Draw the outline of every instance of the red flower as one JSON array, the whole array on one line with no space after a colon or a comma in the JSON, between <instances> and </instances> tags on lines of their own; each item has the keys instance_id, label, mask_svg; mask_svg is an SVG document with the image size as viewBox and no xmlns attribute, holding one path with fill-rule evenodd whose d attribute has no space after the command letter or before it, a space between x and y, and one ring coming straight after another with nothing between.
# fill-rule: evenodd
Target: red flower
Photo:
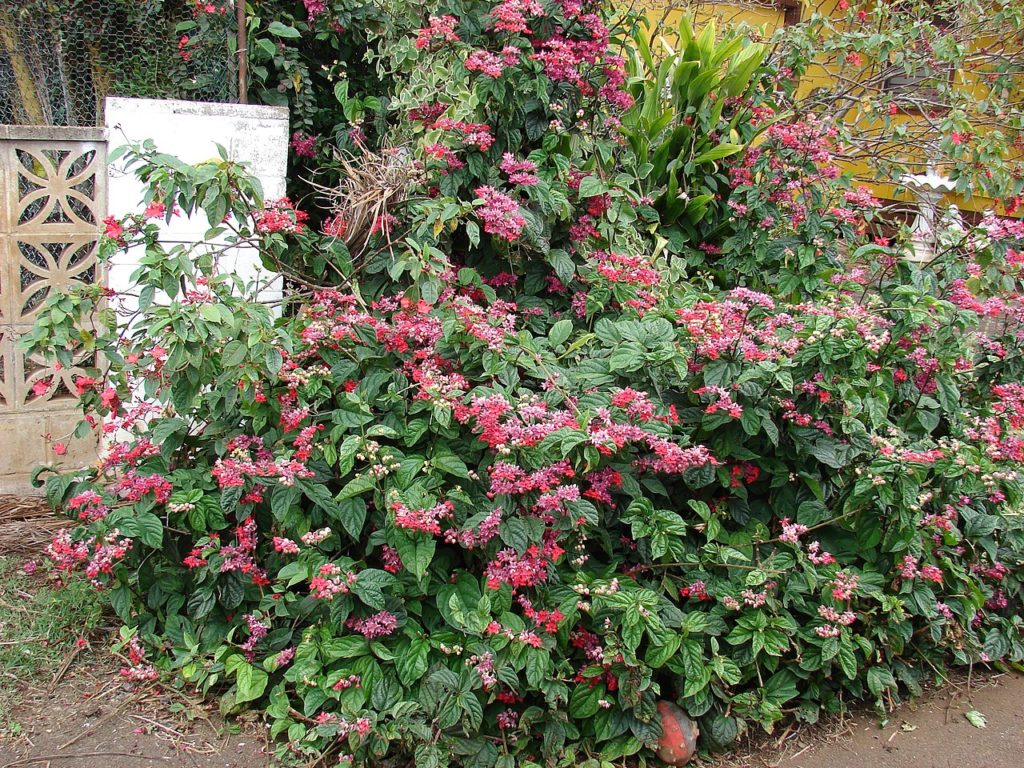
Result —
<instances>
[{"instance_id":1,"label":"red flower","mask_svg":"<svg viewBox=\"0 0 1024 768\"><path fill-rule=\"evenodd\" d=\"M121 241L122 237L124 233L124 229L120 223L114 216L108 216L103 221L104 226L105 224L104 235L107 237L114 240Z\"/></svg>"}]
</instances>

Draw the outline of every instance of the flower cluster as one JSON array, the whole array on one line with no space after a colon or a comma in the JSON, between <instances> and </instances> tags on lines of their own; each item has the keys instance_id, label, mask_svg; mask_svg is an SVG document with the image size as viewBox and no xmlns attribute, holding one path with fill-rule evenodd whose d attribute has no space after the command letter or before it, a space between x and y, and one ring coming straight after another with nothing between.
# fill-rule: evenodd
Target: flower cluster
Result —
<instances>
[{"instance_id":1,"label":"flower cluster","mask_svg":"<svg viewBox=\"0 0 1024 768\"><path fill-rule=\"evenodd\" d=\"M485 232L509 241L514 241L519 238L526 224L526 220L522 214L519 205L511 197L489 186L482 186L474 190L479 200L476 213L483 223Z\"/></svg>"},{"instance_id":2,"label":"flower cluster","mask_svg":"<svg viewBox=\"0 0 1024 768\"><path fill-rule=\"evenodd\" d=\"M369 639L374 639L388 636L396 630L398 623L397 616L387 611L381 611L373 615L363 619L351 618L346 622L346 627L362 634Z\"/></svg>"},{"instance_id":3,"label":"flower cluster","mask_svg":"<svg viewBox=\"0 0 1024 768\"><path fill-rule=\"evenodd\" d=\"M305 223L308 219L308 213L297 209L287 196L279 199L268 201L265 208L257 213L254 218L255 230L263 234L284 233L301 233L305 228Z\"/></svg>"}]
</instances>

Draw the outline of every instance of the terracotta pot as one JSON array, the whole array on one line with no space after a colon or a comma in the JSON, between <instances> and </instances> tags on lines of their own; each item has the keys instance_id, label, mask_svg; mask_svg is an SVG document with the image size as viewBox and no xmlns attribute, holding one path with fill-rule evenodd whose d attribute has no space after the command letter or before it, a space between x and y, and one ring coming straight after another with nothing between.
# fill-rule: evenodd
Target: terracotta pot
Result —
<instances>
[{"instance_id":1,"label":"terracotta pot","mask_svg":"<svg viewBox=\"0 0 1024 768\"><path fill-rule=\"evenodd\" d=\"M662 724L663 733L658 742L657 756L664 763L671 766L683 766L690 762L696 751L699 732L697 724L689 718L683 710L673 703L662 700L657 705Z\"/></svg>"}]
</instances>

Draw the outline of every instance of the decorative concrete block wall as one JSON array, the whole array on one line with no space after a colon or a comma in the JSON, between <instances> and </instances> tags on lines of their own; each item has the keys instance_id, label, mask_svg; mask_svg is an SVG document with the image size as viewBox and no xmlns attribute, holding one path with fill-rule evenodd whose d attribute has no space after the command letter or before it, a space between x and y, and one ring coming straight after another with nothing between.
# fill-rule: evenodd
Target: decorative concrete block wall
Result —
<instances>
[{"instance_id":1,"label":"decorative concrete block wall","mask_svg":"<svg viewBox=\"0 0 1024 768\"><path fill-rule=\"evenodd\" d=\"M77 408L74 380L81 370L77 367L58 369L51 362L24 352L19 341L31 328L46 300L74 285L104 279L96 258L99 229L106 207L106 140L101 129L0 126L0 493L30 492L30 473L35 466L57 459L52 447L62 444L63 460L73 467L89 463L96 459L96 440L69 438L81 416ZM80 359L80 365L92 365L92 360Z\"/></svg>"}]
</instances>

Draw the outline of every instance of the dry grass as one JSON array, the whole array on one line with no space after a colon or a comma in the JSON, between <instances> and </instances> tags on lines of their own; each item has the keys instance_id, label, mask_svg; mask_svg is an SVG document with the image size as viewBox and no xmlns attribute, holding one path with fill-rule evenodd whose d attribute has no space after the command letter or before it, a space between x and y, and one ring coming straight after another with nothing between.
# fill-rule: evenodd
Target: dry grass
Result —
<instances>
[{"instance_id":1,"label":"dry grass","mask_svg":"<svg viewBox=\"0 0 1024 768\"><path fill-rule=\"evenodd\" d=\"M39 552L50 542L57 531L72 524L70 520L54 513L44 498L9 495L0 495L0 555L31 555Z\"/></svg>"},{"instance_id":2,"label":"dry grass","mask_svg":"<svg viewBox=\"0 0 1024 768\"><path fill-rule=\"evenodd\" d=\"M403 147L392 147L374 151L366 148L358 155L341 152L336 153L335 160L341 169L341 179L335 187L315 186L327 208L347 224L347 229L341 238L355 262L365 255L370 236L379 230L390 243L391 231L387 223L389 214L405 201L407 192L417 173L417 167L409 150Z\"/></svg>"}]
</instances>

